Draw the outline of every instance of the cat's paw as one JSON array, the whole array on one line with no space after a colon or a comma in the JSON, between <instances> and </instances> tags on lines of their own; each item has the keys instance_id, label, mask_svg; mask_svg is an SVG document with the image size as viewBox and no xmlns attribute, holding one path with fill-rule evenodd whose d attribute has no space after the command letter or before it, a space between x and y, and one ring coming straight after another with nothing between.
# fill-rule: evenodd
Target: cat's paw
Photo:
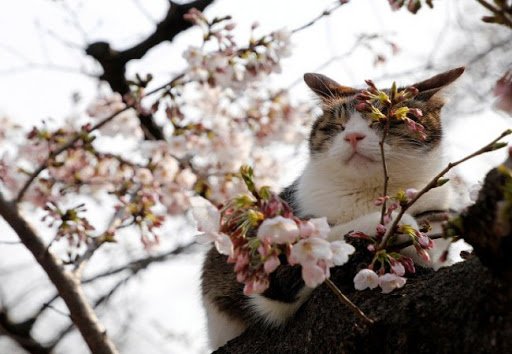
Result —
<instances>
[{"instance_id":1,"label":"cat's paw","mask_svg":"<svg viewBox=\"0 0 512 354\"><path fill-rule=\"evenodd\" d=\"M375 236L377 232L377 227L380 223L381 217L381 212L374 212L363 216L346 223L333 226L328 236L329 241L345 239L344 237L353 232L359 232L371 236ZM412 215L406 213L402 217L399 224L407 224L417 229L418 225L415 219ZM394 221L398 215L398 213L394 212L390 222L386 225L390 226Z\"/></svg>"}]
</instances>

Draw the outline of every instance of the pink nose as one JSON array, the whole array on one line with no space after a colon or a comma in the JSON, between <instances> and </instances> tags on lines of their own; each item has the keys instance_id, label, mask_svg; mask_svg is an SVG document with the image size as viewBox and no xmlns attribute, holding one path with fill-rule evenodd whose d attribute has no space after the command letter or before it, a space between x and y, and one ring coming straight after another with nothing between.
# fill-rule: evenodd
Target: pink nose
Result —
<instances>
[{"instance_id":1,"label":"pink nose","mask_svg":"<svg viewBox=\"0 0 512 354\"><path fill-rule=\"evenodd\" d=\"M352 132L354 133L349 133L345 135L344 140L350 143L351 146L355 149L358 142L365 138L366 136L366 135L356 132Z\"/></svg>"}]
</instances>

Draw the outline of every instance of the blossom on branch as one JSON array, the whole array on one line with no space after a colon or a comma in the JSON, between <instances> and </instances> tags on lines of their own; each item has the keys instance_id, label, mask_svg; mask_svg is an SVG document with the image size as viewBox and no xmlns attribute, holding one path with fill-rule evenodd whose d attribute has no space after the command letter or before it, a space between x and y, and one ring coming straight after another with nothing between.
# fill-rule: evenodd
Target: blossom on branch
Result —
<instances>
[{"instance_id":1,"label":"blossom on branch","mask_svg":"<svg viewBox=\"0 0 512 354\"><path fill-rule=\"evenodd\" d=\"M244 294L262 293L269 285L269 275L279 267L284 259L291 265L299 264L302 268L302 278L307 286L313 288L317 286L330 276L329 268L345 264L356 249L344 241L330 242L326 240L330 228L325 218L302 220L296 217L288 205L267 187L256 188L252 168L244 166L240 170L240 176L251 194L243 194L230 200L219 210L204 198L198 197L192 198L193 213L198 223L198 229L203 232L207 240L214 241L219 253L228 254L227 262L234 263L234 270L237 280L245 284Z\"/></svg>"}]
</instances>

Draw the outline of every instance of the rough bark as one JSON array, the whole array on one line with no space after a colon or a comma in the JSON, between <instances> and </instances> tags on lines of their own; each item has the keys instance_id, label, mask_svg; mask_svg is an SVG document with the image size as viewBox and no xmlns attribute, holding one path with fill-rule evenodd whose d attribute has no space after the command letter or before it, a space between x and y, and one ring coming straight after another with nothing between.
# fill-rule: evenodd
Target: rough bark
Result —
<instances>
[{"instance_id":1,"label":"rough bark","mask_svg":"<svg viewBox=\"0 0 512 354\"><path fill-rule=\"evenodd\" d=\"M7 202L0 193L0 214L17 234L24 245L29 250L48 276L56 288L60 296L68 307L71 319L78 329L92 352L96 354L112 354L117 353L115 346L107 335L105 330L99 322L97 317L91 306L87 300L83 292L78 279L71 273L65 270L61 261L55 257L22 216L20 215L16 204Z\"/></svg>"},{"instance_id":2,"label":"rough bark","mask_svg":"<svg viewBox=\"0 0 512 354\"><path fill-rule=\"evenodd\" d=\"M168 41L172 41L174 37L192 26L191 22L184 19L183 15L187 13L192 7L202 11L215 0L197 0L183 4L179 4L169 1L169 9L164 19L157 24L154 32L140 42L130 48L123 50L119 50L113 49L110 43L102 41L92 43L87 46L85 52L99 63L103 69L103 73L99 79L106 81L114 91L124 95L130 92L130 88L126 76L126 66L129 61L133 60L140 59L151 49L163 42ZM141 125L147 139L151 139L164 140L163 130L155 123L151 114L146 114L140 113L139 118Z\"/></svg>"},{"instance_id":3,"label":"rough bark","mask_svg":"<svg viewBox=\"0 0 512 354\"><path fill-rule=\"evenodd\" d=\"M512 349L512 286L510 280L512 252L511 213L506 189L512 178L502 169L494 169L488 175L477 202L463 213L451 228L462 232L466 240L474 245L475 251L469 260L435 272L429 269L418 269L418 273L409 278L405 287L390 294L382 294L378 290L356 291L353 286L353 277L359 267L367 260L360 253L346 265L333 270L332 279L345 294L371 318L375 320L375 325L367 326L360 322L351 311L342 304L326 286L320 286L287 325L278 330L254 326L221 348L216 353L434 353L509 353Z\"/></svg>"}]
</instances>

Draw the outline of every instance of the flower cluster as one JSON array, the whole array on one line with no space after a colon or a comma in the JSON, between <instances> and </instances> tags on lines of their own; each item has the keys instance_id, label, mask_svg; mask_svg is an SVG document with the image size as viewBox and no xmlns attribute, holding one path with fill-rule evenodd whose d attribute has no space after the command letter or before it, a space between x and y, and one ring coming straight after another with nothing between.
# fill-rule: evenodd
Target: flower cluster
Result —
<instances>
[{"instance_id":1,"label":"flower cluster","mask_svg":"<svg viewBox=\"0 0 512 354\"><path fill-rule=\"evenodd\" d=\"M422 117L422 111L417 108L412 108L405 105L406 101L413 99L418 94L418 90L412 86L399 91L394 83L389 91L379 90L371 80L367 80L368 89L364 90L355 97L359 102L355 108L361 112L367 112L375 124L398 123L403 123L407 125L408 130L416 135L423 141L426 137L425 129L422 124L415 121L414 118L418 118ZM387 114L382 112L387 109Z\"/></svg>"},{"instance_id":2,"label":"flower cluster","mask_svg":"<svg viewBox=\"0 0 512 354\"><path fill-rule=\"evenodd\" d=\"M90 236L90 232L94 230L94 228L85 217L79 215L86 211L85 205L81 204L75 207L69 209L63 210L55 203L48 203L44 209L48 213L42 218L43 222L48 220L50 228L56 224L57 228L56 239L65 238L68 240L69 244L75 247L79 247L83 244L87 242Z\"/></svg>"},{"instance_id":3,"label":"flower cluster","mask_svg":"<svg viewBox=\"0 0 512 354\"><path fill-rule=\"evenodd\" d=\"M271 73L280 71L280 60L290 55L290 31L280 30L258 38L251 38L248 45L239 47L233 38L232 30L236 27L229 16L208 20L199 10L193 9L184 17L195 24L200 26L204 33L203 38L205 43L215 39L217 46L216 50L208 51L206 46L191 46L182 54L189 64L189 69L186 75L188 79L216 86L227 87L240 91L244 89L251 83ZM253 24L252 30L257 29L257 24Z\"/></svg>"},{"instance_id":4,"label":"flower cluster","mask_svg":"<svg viewBox=\"0 0 512 354\"><path fill-rule=\"evenodd\" d=\"M288 205L267 187L256 188L253 179L253 170L245 165L240 170L240 174L251 194L243 194L230 200L226 205L219 209L203 198L193 198L193 212L198 224L198 230L204 233L200 237L205 241L213 241L218 251L228 256L227 262L233 263L238 281L245 284L244 291L246 295L265 292L269 285L269 276L280 264L301 265L303 278L306 285L313 288L319 285L330 275L329 270L332 266L345 264L355 249L344 241L328 242L326 238L330 228L325 218L305 220L296 217Z\"/></svg>"},{"instance_id":5,"label":"flower cluster","mask_svg":"<svg viewBox=\"0 0 512 354\"><path fill-rule=\"evenodd\" d=\"M361 232L352 232L348 237L363 239L369 242L367 248L374 255L371 263L368 268L360 271L354 279L355 288L359 290L380 286L383 292L387 293L404 285L406 281L403 275L416 273L413 260L409 257L396 252L405 246L414 246L418 256L426 262L430 262L430 257L427 251L433 247L433 241L427 234L430 229L429 223L422 224L419 230L408 224L398 224L394 226L393 222L394 212L400 208L408 205L415 198L417 191L414 189L408 189L405 191L400 191L393 197L386 196L375 199L375 206L382 206L385 200L393 201L386 208L383 219L383 223L379 223L376 227L375 236L371 236ZM384 238L395 226L397 228L393 232L393 238L389 237L385 240ZM396 244L397 239L402 240L402 243ZM384 242L384 246L379 246Z\"/></svg>"}]
</instances>

